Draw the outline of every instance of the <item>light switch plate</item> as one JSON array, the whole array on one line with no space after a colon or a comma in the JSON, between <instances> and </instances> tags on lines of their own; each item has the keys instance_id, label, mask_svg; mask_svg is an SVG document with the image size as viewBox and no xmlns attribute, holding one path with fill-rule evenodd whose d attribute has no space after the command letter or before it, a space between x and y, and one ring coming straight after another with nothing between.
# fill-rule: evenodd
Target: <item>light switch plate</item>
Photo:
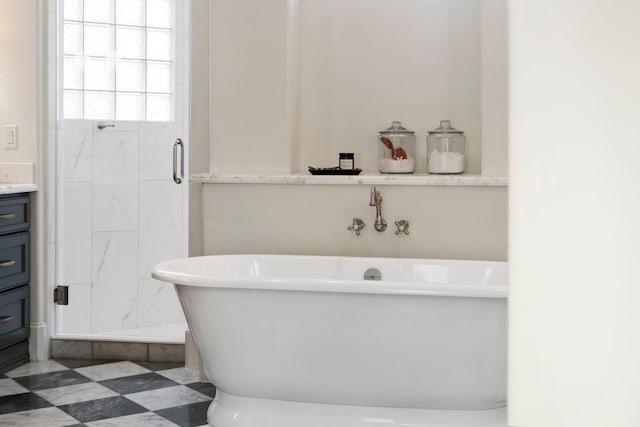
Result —
<instances>
[{"instance_id":1,"label":"light switch plate","mask_svg":"<svg viewBox=\"0 0 640 427\"><path fill-rule=\"evenodd\" d=\"M5 150L18 150L18 129L17 125L4 125L5 143Z\"/></svg>"}]
</instances>

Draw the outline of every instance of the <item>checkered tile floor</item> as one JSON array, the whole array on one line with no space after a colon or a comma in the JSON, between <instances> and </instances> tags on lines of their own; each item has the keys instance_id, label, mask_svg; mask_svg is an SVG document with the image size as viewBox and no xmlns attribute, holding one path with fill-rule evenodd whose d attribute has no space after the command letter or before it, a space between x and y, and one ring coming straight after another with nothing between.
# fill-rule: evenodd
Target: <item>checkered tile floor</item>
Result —
<instances>
[{"instance_id":1,"label":"checkered tile floor","mask_svg":"<svg viewBox=\"0 0 640 427\"><path fill-rule=\"evenodd\" d=\"M65 426L181 426L185 427L206 426L206 412L215 394L215 388L211 384L200 382L197 371L184 368L179 363L122 362L70 359L57 359L30 363L0 376L0 426L44 426L48 427Z\"/></svg>"}]
</instances>

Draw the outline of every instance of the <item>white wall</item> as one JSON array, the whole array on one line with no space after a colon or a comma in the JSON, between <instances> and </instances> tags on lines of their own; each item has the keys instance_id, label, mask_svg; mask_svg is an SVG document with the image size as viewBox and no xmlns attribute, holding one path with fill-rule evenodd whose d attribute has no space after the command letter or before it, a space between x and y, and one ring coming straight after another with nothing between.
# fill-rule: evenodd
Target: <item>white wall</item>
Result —
<instances>
[{"instance_id":1,"label":"white wall","mask_svg":"<svg viewBox=\"0 0 640 427\"><path fill-rule=\"evenodd\" d=\"M37 8L37 1L13 0L1 0L0 5L0 56L1 60L0 75L0 162L29 162L36 163L37 157ZM4 150L4 132L2 125L13 124L18 125L19 141L19 150Z\"/></svg>"},{"instance_id":2,"label":"white wall","mask_svg":"<svg viewBox=\"0 0 640 427\"><path fill-rule=\"evenodd\" d=\"M481 0L481 80L480 87L481 139L482 143L481 158L482 175L492 175L505 176L508 172L508 15L506 0Z\"/></svg>"},{"instance_id":3,"label":"white wall","mask_svg":"<svg viewBox=\"0 0 640 427\"><path fill-rule=\"evenodd\" d=\"M468 135L470 172L483 173L500 175L507 171L506 104L506 0L402 0L395 2L379 0L215 0L211 2L211 83L209 169L213 173L282 173L306 171L307 165L336 166L338 151L356 152L356 166L369 171L377 171L377 132L397 119L418 132L419 171L425 172L426 131L437 126L440 119L449 118ZM203 229L191 222L191 234L202 236L204 254L237 252L294 253L496 259L507 259L506 188L394 187L384 188L385 214L390 223L402 217L412 221L412 234L404 240L393 235L394 227L381 234L372 230L374 210L368 207L368 186L229 185L203 184L202 189ZM345 230L353 216L361 216L370 227L359 240Z\"/></svg>"},{"instance_id":4,"label":"white wall","mask_svg":"<svg viewBox=\"0 0 640 427\"><path fill-rule=\"evenodd\" d=\"M190 102L189 115L190 141L185 142L189 145L189 163L190 173L205 172L209 171L209 102L210 98L209 69L210 29L209 25L210 7L210 0L191 0L191 32L190 79L192 83L190 87ZM203 239L202 230L202 217L200 184L189 182L189 255L194 256L202 254Z\"/></svg>"},{"instance_id":5,"label":"white wall","mask_svg":"<svg viewBox=\"0 0 640 427\"><path fill-rule=\"evenodd\" d=\"M628 1L515 0L510 3L510 68L511 88L510 131L510 258L511 276L510 313L509 425L516 427L637 427L640 423L640 333L640 275L637 264L640 257L640 170L636 162L640 155L637 125L640 114L640 26L640 2Z\"/></svg>"},{"instance_id":6,"label":"white wall","mask_svg":"<svg viewBox=\"0 0 640 427\"><path fill-rule=\"evenodd\" d=\"M418 135L418 172L426 172L426 131L437 127L441 119L449 119L467 135L468 173L480 173L486 161L488 174L506 174L506 0L402 0L391 2L384 0L216 0L211 3L211 36L210 171L218 173L281 173L306 171L307 166L336 166L338 152L351 151L356 153L356 166L368 171L377 171L377 132L389 126L392 120L401 120ZM488 141L486 150L482 147L484 138Z\"/></svg>"},{"instance_id":7,"label":"white wall","mask_svg":"<svg viewBox=\"0 0 640 427\"><path fill-rule=\"evenodd\" d=\"M467 172L480 173L480 0L451 1L447 0L416 1L412 0L332 0L326 1L302 0L300 5L299 102L299 129L295 140L300 149L299 170L305 171L308 166L335 166L339 152L354 152L357 166L367 171L378 171L378 151L377 132L390 126L393 120L401 120L404 126L417 132L419 171L426 172L426 131L436 128L442 119L451 119L455 127L465 131L468 151Z\"/></svg>"},{"instance_id":8,"label":"white wall","mask_svg":"<svg viewBox=\"0 0 640 427\"><path fill-rule=\"evenodd\" d=\"M375 208L368 205L370 198L370 187L359 185L318 185L204 184L203 189L203 206L205 246L205 254L247 253L402 257L506 260L507 220L507 200L505 187L433 187L379 186L383 198L382 215L389 225L385 232L377 232L374 228ZM410 234L396 236L394 222L401 219L410 220ZM359 237L347 229L355 216L364 220L366 226Z\"/></svg>"},{"instance_id":9,"label":"white wall","mask_svg":"<svg viewBox=\"0 0 640 427\"><path fill-rule=\"evenodd\" d=\"M290 165L291 119L289 112L291 98L289 88L289 63L291 56L289 50L289 0L262 0L258 1L215 0L210 3L211 13L211 48L210 169L220 172L247 172L251 171L274 172L288 171Z\"/></svg>"}]
</instances>

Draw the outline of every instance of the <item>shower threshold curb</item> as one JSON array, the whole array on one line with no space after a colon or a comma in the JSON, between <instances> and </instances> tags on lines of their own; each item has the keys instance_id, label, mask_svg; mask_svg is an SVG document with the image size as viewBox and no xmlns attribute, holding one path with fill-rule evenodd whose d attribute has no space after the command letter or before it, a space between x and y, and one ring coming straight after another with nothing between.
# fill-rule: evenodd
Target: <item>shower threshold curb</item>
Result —
<instances>
[{"instance_id":1,"label":"shower threshold curb","mask_svg":"<svg viewBox=\"0 0 640 427\"><path fill-rule=\"evenodd\" d=\"M172 343L153 343L115 340L106 336L104 340L95 338L90 340L84 339L51 339L51 358L68 358L114 360L125 360L145 362L185 362L185 345Z\"/></svg>"}]
</instances>

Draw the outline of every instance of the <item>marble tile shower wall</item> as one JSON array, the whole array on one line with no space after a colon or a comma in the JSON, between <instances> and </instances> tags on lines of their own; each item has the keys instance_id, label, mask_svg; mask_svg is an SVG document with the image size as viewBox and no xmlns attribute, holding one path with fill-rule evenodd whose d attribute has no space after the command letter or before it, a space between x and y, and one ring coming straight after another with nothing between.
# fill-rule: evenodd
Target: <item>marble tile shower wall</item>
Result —
<instances>
[{"instance_id":1,"label":"marble tile shower wall","mask_svg":"<svg viewBox=\"0 0 640 427\"><path fill-rule=\"evenodd\" d=\"M183 186L175 185L171 179L172 147L177 131L173 123L142 123L116 122L116 127L97 131L96 122L77 120L65 120L61 138L64 166L64 182L62 200L63 231L62 235L64 279L69 288L69 305L64 307L63 322L60 332L64 334L88 334L184 322L184 318L173 287L150 278L151 268L160 261L181 256L186 248L183 221Z\"/></svg>"}]
</instances>

